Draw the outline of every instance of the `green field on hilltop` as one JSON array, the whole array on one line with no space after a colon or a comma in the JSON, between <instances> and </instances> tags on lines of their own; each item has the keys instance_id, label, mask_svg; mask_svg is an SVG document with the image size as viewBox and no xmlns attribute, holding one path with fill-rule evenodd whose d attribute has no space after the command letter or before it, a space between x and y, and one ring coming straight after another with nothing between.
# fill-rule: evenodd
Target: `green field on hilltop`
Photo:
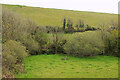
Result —
<instances>
[{"instance_id":1,"label":"green field on hilltop","mask_svg":"<svg viewBox=\"0 0 120 80\"><path fill-rule=\"evenodd\" d=\"M62 60L60 59L65 57L65 55L60 55L56 54L58 55L42 55L32 56L25 58L24 62L25 62L26 69L26 73L24 73L16 75L17 78L117 78L118 76L118 59L117 57L103 56L90 57L86 58L82 58L72 57L68 56L68 60Z\"/></svg>"},{"instance_id":2,"label":"green field on hilltop","mask_svg":"<svg viewBox=\"0 0 120 80\"><path fill-rule=\"evenodd\" d=\"M44 26L48 25L53 26L62 26L63 21L64 17L68 19L69 19L73 20L74 24L75 25L78 21L80 19L84 21L86 25L87 24L88 24L94 27L98 27L99 25L99 24L103 23L108 24L112 23L110 22L113 21L117 22L117 14L114 14L100 13L80 11L66 10L54 9L42 8L34 7L30 7L22 6L24 7L19 6L7 5L3 5L3 8L7 7L8 9L18 13L21 15L24 15L22 16L28 17L34 21L39 25L43 25Z\"/></svg>"}]
</instances>

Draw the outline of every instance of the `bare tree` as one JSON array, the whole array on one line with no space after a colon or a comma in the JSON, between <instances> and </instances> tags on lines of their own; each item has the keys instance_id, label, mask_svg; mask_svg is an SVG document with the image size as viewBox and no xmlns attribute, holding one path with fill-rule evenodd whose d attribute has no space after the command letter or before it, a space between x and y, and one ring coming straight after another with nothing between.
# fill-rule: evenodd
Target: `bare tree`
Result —
<instances>
[{"instance_id":1,"label":"bare tree","mask_svg":"<svg viewBox=\"0 0 120 80\"><path fill-rule=\"evenodd\" d=\"M58 49L57 51L58 47L58 27L56 27L55 30L56 31L52 33L53 37L53 42L55 45L55 54L57 54Z\"/></svg>"},{"instance_id":2,"label":"bare tree","mask_svg":"<svg viewBox=\"0 0 120 80\"><path fill-rule=\"evenodd\" d=\"M55 35L56 35L55 38L55 52L57 55L58 43L58 31L56 26L56 28L55 32L56 30Z\"/></svg>"},{"instance_id":3,"label":"bare tree","mask_svg":"<svg viewBox=\"0 0 120 80\"><path fill-rule=\"evenodd\" d=\"M100 30L101 38L104 42L105 44L105 39L107 39L108 38L106 34L106 33L108 29L107 30L107 25L104 24L106 23L101 23L100 25L99 23ZM104 47L102 52L103 54L105 50Z\"/></svg>"}]
</instances>

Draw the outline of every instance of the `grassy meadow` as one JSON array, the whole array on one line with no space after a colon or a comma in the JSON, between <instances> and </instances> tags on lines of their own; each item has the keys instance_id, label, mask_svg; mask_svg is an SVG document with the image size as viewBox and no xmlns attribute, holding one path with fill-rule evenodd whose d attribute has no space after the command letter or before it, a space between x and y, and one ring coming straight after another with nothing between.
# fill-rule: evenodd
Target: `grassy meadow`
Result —
<instances>
[{"instance_id":1,"label":"grassy meadow","mask_svg":"<svg viewBox=\"0 0 120 80\"><path fill-rule=\"evenodd\" d=\"M97 56L93 58L94 57L82 58L70 57L69 55L68 60L61 60L61 58L65 57L65 55L61 55L55 54L57 55L44 55L32 56L25 58L24 62L25 62L26 69L26 73L22 73L21 75L21 73L16 75L17 78L117 78L118 76L118 59L117 57L105 56Z\"/></svg>"},{"instance_id":2,"label":"grassy meadow","mask_svg":"<svg viewBox=\"0 0 120 80\"><path fill-rule=\"evenodd\" d=\"M10 6L12 5L3 5L3 8L6 8L7 6L8 9L13 11L16 12L24 17L24 16L29 18L33 20L35 22L36 22L37 25L46 26L46 25L51 26L58 26L62 27L63 24L62 23L64 18L67 18L73 20L74 24L75 22L74 27L75 25L78 21L79 20L83 20L85 23L90 25L94 27L99 27L100 24L105 23L103 24L109 25L112 21L117 22L118 17L117 14L100 13L93 12L81 11L66 10L52 9L46 8L30 7L22 6L24 7L14 5Z\"/></svg>"}]
</instances>

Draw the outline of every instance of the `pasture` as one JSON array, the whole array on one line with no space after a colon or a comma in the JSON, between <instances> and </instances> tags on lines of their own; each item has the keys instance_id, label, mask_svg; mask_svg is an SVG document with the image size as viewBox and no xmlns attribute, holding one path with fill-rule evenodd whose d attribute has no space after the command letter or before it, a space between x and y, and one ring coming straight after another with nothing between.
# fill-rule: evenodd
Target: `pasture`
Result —
<instances>
[{"instance_id":1,"label":"pasture","mask_svg":"<svg viewBox=\"0 0 120 80\"><path fill-rule=\"evenodd\" d=\"M24 59L25 64L26 68L25 67L26 73L20 73L15 76L18 78L117 78L118 76L118 59L117 57L107 56L100 56L92 57L82 58L72 57L68 56L68 60L61 60L61 58L63 58L67 55L61 55L55 54L57 55L43 55L31 56Z\"/></svg>"},{"instance_id":2,"label":"pasture","mask_svg":"<svg viewBox=\"0 0 120 80\"><path fill-rule=\"evenodd\" d=\"M3 5L3 8L8 8L8 9L17 13L23 16L24 19L24 17L28 17L28 18L33 20L37 25L45 26L49 25L50 26L58 26L62 27L63 23L63 19L65 18L70 19L72 20L74 24L73 23L74 27L79 20L83 20L85 24L88 24L93 27L99 27L99 25L104 23L104 24L108 25L111 24L112 21L117 22L117 16L118 18L117 14L100 13L93 12L81 11L67 10L53 9L47 8L31 7L23 6L23 7L15 5Z\"/></svg>"}]
</instances>

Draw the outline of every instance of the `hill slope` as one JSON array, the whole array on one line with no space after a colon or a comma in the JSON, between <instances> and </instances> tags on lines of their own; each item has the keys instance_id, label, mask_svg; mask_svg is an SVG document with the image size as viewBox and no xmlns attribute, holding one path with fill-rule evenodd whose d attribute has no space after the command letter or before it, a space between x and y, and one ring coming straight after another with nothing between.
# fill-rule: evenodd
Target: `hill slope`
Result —
<instances>
[{"instance_id":1,"label":"hill slope","mask_svg":"<svg viewBox=\"0 0 120 80\"><path fill-rule=\"evenodd\" d=\"M71 18L69 19L73 20L74 24L75 25L79 19L84 20L85 23L90 25L93 26L97 26L102 23L104 23L108 24L112 21L118 22L117 21L117 14L113 14L101 13L90 12L78 11L67 10L53 9L44 8L32 7L21 6L13 5L15 6L11 5L3 5L3 8L8 8L8 9L16 12L20 14L21 15L26 16L30 18L34 21L39 25L43 25L43 26L47 25L56 26L62 26L62 24L64 17L67 18Z\"/></svg>"}]
</instances>

